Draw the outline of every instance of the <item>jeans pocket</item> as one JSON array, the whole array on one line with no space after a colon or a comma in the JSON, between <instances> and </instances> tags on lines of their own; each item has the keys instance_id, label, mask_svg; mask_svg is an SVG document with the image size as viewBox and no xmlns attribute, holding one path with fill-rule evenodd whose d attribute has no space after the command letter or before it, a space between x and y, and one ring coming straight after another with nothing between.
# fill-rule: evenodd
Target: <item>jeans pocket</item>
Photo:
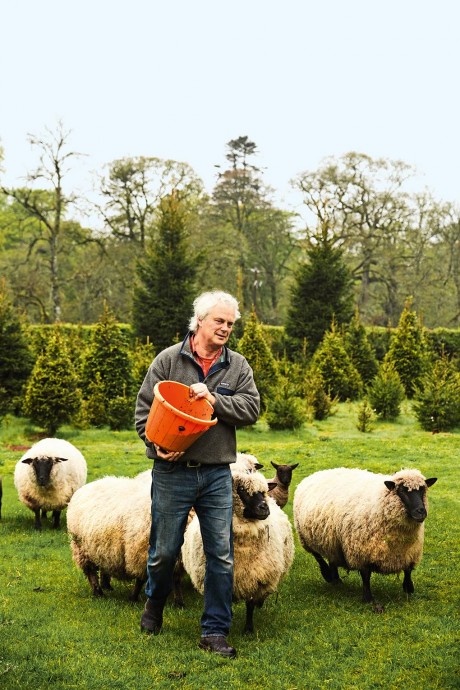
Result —
<instances>
[{"instance_id":1,"label":"jeans pocket","mask_svg":"<svg viewBox=\"0 0 460 690\"><path fill-rule=\"evenodd\" d=\"M174 472L176 468L176 462L169 462L164 460L158 459L154 459L153 472L155 474L170 474Z\"/></svg>"}]
</instances>

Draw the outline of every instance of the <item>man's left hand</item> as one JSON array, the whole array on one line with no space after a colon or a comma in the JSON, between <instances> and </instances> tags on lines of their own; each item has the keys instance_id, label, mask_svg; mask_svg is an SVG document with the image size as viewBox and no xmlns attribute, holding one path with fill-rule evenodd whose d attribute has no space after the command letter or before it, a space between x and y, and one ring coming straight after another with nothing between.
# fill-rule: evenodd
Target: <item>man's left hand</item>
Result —
<instances>
[{"instance_id":1,"label":"man's left hand","mask_svg":"<svg viewBox=\"0 0 460 690\"><path fill-rule=\"evenodd\" d=\"M206 399L213 406L215 402L215 397L212 395L207 387L205 383L194 383L189 388L189 397L196 399Z\"/></svg>"}]
</instances>

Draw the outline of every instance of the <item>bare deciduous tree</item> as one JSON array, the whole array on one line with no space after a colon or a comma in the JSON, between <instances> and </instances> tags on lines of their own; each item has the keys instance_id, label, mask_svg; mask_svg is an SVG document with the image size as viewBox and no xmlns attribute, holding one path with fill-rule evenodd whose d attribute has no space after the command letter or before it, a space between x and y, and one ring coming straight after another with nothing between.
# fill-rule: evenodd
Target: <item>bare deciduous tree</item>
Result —
<instances>
[{"instance_id":1,"label":"bare deciduous tree","mask_svg":"<svg viewBox=\"0 0 460 690\"><path fill-rule=\"evenodd\" d=\"M69 169L69 161L81 154L68 150L69 130L65 130L63 123L59 121L55 130L47 128L42 136L28 135L29 143L39 152L39 162L37 168L26 176L27 186L17 189L7 189L2 186L2 191L10 198L15 200L25 212L27 216L36 220L39 232L35 235L29 248L29 254L44 244L47 249L47 258L50 280L51 320L56 323L61 317L60 281L58 269L59 252L65 214L69 207L77 198L73 195L66 195L63 188L63 180Z\"/></svg>"}]
</instances>

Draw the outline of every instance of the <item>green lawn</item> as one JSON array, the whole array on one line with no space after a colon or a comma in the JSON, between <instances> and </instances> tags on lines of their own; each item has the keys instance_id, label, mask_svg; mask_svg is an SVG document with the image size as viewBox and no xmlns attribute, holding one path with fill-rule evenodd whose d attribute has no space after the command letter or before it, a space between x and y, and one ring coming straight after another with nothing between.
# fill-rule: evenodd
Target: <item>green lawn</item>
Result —
<instances>
[{"instance_id":1,"label":"green lawn","mask_svg":"<svg viewBox=\"0 0 460 690\"><path fill-rule=\"evenodd\" d=\"M13 483L14 466L24 451L19 448L34 443L33 431L24 421L7 418L0 429L0 472L3 476L3 505L0 537L0 689L60 690L74 688L85 690L221 689L226 688L314 689L419 688L423 690L459 688L459 589L458 582L460 433L434 435L419 430L407 404L398 423L377 423L370 434L356 431L356 404L341 404L334 416L294 432L271 432L263 422L238 433L239 448L257 456L268 479L275 473L269 462L299 462L286 511L292 520L292 494L296 484L305 476L319 469L346 466L391 473L403 467L417 467L427 476L438 476L438 481L429 492L430 510L426 525L425 552L422 563L414 572L415 593L409 601L402 590L402 577L372 575L373 594L385 609L381 615L361 602L361 579L358 573L343 573L343 584L337 588L324 582L314 559L302 550L297 539L294 563L280 590L255 612L255 635L242 636L245 613L243 604L236 605L230 642L239 649L236 661L224 660L197 649L202 600L186 581L184 611L167 606L163 633L157 637L142 636L138 628L143 602L132 604L127 599L131 584L114 581L115 589L103 599L92 598L86 578L72 564L64 516L60 532L46 524L41 534L33 530L33 514L19 503ZM65 426L58 434L80 448L88 462L88 482L109 473L131 476L149 466L135 432L77 431Z\"/></svg>"}]
</instances>

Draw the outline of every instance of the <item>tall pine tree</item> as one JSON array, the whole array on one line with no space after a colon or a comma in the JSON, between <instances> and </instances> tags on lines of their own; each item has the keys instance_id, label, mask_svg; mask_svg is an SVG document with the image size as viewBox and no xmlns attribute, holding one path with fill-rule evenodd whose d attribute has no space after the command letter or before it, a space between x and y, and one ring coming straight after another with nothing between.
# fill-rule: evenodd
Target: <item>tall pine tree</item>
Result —
<instances>
[{"instance_id":1,"label":"tall pine tree","mask_svg":"<svg viewBox=\"0 0 460 690\"><path fill-rule=\"evenodd\" d=\"M145 252L143 259L139 261L137 269L138 283L134 288L133 305L133 328L136 335L144 341L148 336L157 352L171 345L185 335L192 310L192 305L195 294L195 281L200 257L190 255L187 248L186 233L186 214L182 203L174 193L161 200L159 212L158 237L150 243Z\"/></svg>"},{"instance_id":2,"label":"tall pine tree","mask_svg":"<svg viewBox=\"0 0 460 690\"><path fill-rule=\"evenodd\" d=\"M429 353L423 330L416 313L412 308L412 298L409 297L406 302L399 321L398 326L390 342L390 346L385 359L393 364L398 373L408 398L412 398L421 378L429 366Z\"/></svg>"},{"instance_id":3,"label":"tall pine tree","mask_svg":"<svg viewBox=\"0 0 460 690\"><path fill-rule=\"evenodd\" d=\"M338 326L349 323L353 315L352 277L343 260L342 249L333 246L332 242L325 231L316 244L307 251L308 261L298 269L295 281L291 289L291 299L285 327L289 345L289 352L294 359L302 350L306 339L307 351L310 355L314 353L333 320Z\"/></svg>"}]
</instances>

